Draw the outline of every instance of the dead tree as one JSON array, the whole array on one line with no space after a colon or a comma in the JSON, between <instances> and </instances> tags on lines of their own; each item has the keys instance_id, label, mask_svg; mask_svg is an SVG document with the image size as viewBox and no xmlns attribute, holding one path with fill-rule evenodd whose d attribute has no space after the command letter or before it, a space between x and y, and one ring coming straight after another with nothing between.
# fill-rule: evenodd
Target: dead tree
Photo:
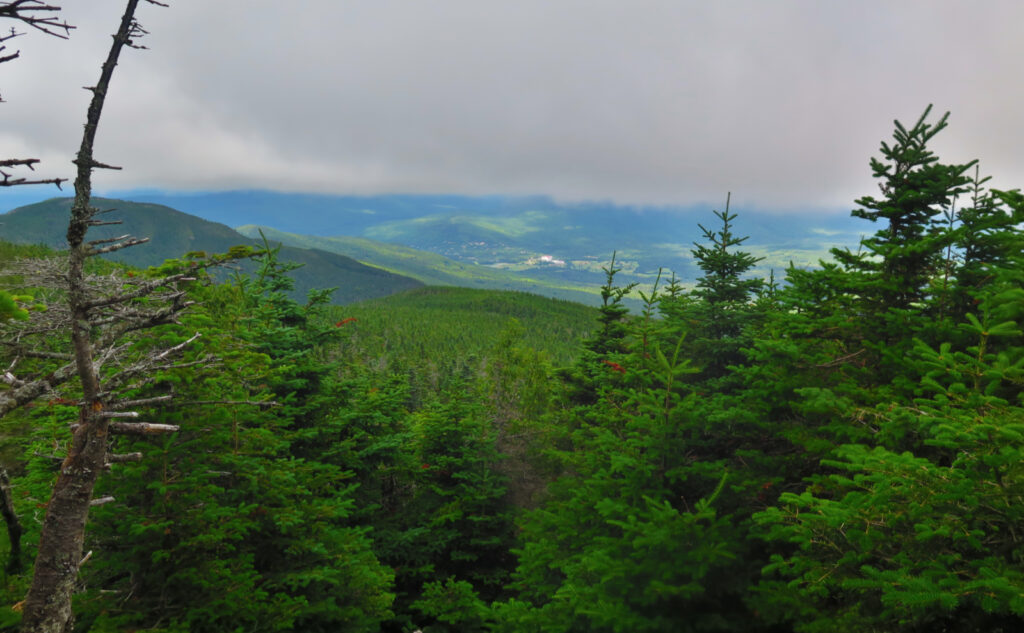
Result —
<instances>
[{"instance_id":1,"label":"dead tree","mask_svg":"<svg viewBox=\"0 0 1024 633\"><path fill-rule=\"evenodd\" d=\"M226 254L207 257L178 266L174 273L155 277L118 272L92 273L86 265L90 258L146 243L149 239L123 235L118 238L86 241L87 232L94 226L120 224L118 220L100 219L107 211L92 206L91 177L94 169L118 169L94 159L93 144L114 70L123 48L143 48L137 41L147 33L134 18L139 2L168 6L156 0L129 0L97 83L90 89L92 96L76 164L75 192L67 231L68 257L17 262L7 273L17 275L25 287L48 289L38 300L48 307L26 319L0 319L0 349L8 365L0 373L0 417L49 393L62 403L78 405L78 417L69 424L70 440L44 517L31 587L22 605L22 631L36 633L71 633L74 621L71 603L81 565L90 557L82 552L89 507L113 501L111 497L92 499L98 476L112 464L142 460L140 453L112 454L111 437L118 435L149 435L177 431L177 426L141 421L139 410L157 405L166 406L174 394L167 393L140 398L136 395L155 373L177 368L210 365L213 359L206 356L183 362L180 356L200 336L198 332L162 349L140 344L145 331L178 323L178 318L190 305L186 288L207 268L261 253L249 247L235 247ZM0 4L0 17L6 9L31 7L41 11L57 9L31 0ZM61 23L33 22L17 17L37 28L50 28ZM260 401L218 403L271 406L276 403ZM0 504L10 497L0 477Z\"/></svg>"},{"instance_id":2,"label":"dead tree","mask_svg":"<svg viewBox=\"0 0 1024 633\"><path fill-rule=\"evenodd\" d=\"M175 322L177 316L190 305L180 285L192 280L187 272L145 281L112 276L101 278L87 274L86 263L89 258L147 242L128 235L112 240L86 241L90 226L118 223L97 219L101 211L91 205L91 178L94 169L117 169L94 159L93 146L103 107L119 57L124 48L141 48L137 40L146 34L134 17L139 1L165 6L155 0L129 0L97 84L89 89L92 93L80 149L76 157L75 195L67 232L69 251L65 270L48 270L45 264L37 274L64 277L65 309L48 311L46 318L70 332L70 350L55 350L50 346L32 349L30 336L18 337L14 364L5 374L11 388L0 401L0 413L77 376L78 411L67 454L60 467L43 523L32 584L23 605L22 631L37 633L70 633L73 626L72 597L83 555L85 525L97 478L109 462L123 459L109 455L110 435L118 433L148 432L155 429L137 421L135 406L150 403L126 401L121 397L149 373L174 365L176 356L198 335L169 348L133 356L132 333ZM15 375L19 358L48 358L64 363L51 373L28 381Z\"/></svg>"}]
</instances>

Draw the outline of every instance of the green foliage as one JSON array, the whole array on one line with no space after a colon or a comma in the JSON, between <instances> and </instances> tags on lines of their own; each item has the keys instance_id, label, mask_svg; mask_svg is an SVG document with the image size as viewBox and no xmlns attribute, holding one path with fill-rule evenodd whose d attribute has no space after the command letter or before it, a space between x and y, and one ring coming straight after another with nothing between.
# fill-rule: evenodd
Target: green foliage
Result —
<instances>
[{"instance_id":1,"label":"green foliage","mask_svg":"<svg viewBox=\"0 0 1024 633\"><path fill-rule=\"evenodd\" d=\"M498 469L494 432L483 420L480 408L469 401L466 393L457 390L441 401L435 401L411 415L403 431L404 443L395 447L394 458L366 475L379 479L387 476L387 484L377 490L377 499L367 499L376 509L370 520L374 527L375 549L381 561L395 569L397 595L395 625L417 621L422 625L422 603L418 608L416 601L426 587L449 579L472 587L473 592L491 599L498 595L511 568L509 550L512 533L511 516L506 505L506 478Z\"/></svg>"},{"instance_id":2,"label":"green foliage","mask_svg":"<svg viewBox=\"0 0 1024 633\"><path fill-rule=\"evenodd\" d=\"M749 351L752 363L741 372L754 398L771 404L766 412L785 422L779 431L813 459L789 464L805 481L790 479L776 504L756 514L756 532L766 539L771 557L764 567L766 575L750 602L770 621L790 622L800 631L1016 630L1020 625L1020 571L1014 524L1021 431L1021 278L1015 259L1021 248L1016 194L983 194L976 175L971 206L953 212L954 199L966 191L965 165L943 166L925 145L945 124L945 116L934 126L926 123L928 110L910 131L897 123L896 143L872 163L886 199L863 198L857 216L890 223L865 242L865 254L835 253L842 266L826 263L816 271L790 270L778 300L783 310Z\"/></svg>"},{"instance_id":3,"label":"green foliage","mask_svg":"<svg viewBox=\"0 0 1024 633\"><path fill-rule=\"evenodd\" d=\"M905 353L908 336L920 331L935 314L924 307L931 303L938 282L940 294L946 294L949 277L954 274L953 248L957 245L958 233L965 235L973 232L953 230L956 217L954 206L958 197L971 191L971 179L965 174L977 161L956 165L942 164L927 144L947 126L948 112L935 123L926 122L931 111L930 105L909 130L896 120L892 144L881 142L881 158L871 158L872 175L878 180L883 197L864 196L856 201L863 208L852 210L852 216L886 224L864 240L858 253L834 248L833 255L851 274L846 283L847 292L857 296L857 309L873 326L864 333L871 348L879 355L891 354L890 368L895 368L898 357ZM968 221L979 214L992 217L978 198L979 209L961 215ZM881 378L892 379L892 373Z\"/></svg>"},{"instance_id":4,"label":"green foliage","mask_svg":"<svg viewBox=\"0 0 1024 633\"><path fill-rule=\"evenodd\" d=\"M930 277L938 268L938 259L951 237L948 233L932 231L933 226L942 210L949 207L957 196L967 193L970 179L964 175L976 161L961 165L943 165L926 144L947 125L948 112L933 124L926 122L931 110L930 105L909 130L896 120L893 144L881 143L881 159L871 158L872 175L877 179L884 198L862 197L856 202L864 208L853 210L852 215L876 222L881 219L888 224L862 242L868 257L853 257L842 251L834 251L838 259L856 269L877 273L877 279L862 290L877 313L889 308L899 310L906 309L923 300Z\"/></svg>"},{"instance_id":5,"label":"green foliage","mask_svg":"<svg viewBox=\"0 0 1024 633\"><path fill-rule=\"evenodd\" d=\"M707 313L700 316L707 320L707 334L710 338L723 339L739 335L744 325L738 312L742 310L763 285L763 280L742 278L760 260L748 253L729 249L740 245L749 238L733 236L732 221L738 216L729 213L728 201L724 212L714 211L715 216L722 221L722 228L715 232L700 225L709 246L695 243L696 249L691 252L704 275L697 280L697 286L693 293L707 309Z\"/></svg>"},{"instance_id":6,"label":"green foliage","mask_svg":"<svg viewBox=\"0 0 1024 633\"><path fill-rule=\"evenodd\" d=\"M81 608L97 615L98 627L109 621L146 627L169 621L192 631L252 630L373 631L390 614L392 573L377 561L367 530L357 522L352 474L343 467L296 451L304 429L316 424L323 404L314 399L331 368L315 350L338 333L315 317L324 296L318 295L304 307L285 296L290 287L274 250L263 252L257 277L233 285L202 289L203 307L182 326L203 329L202 345L189 350L200 367L190 366L154 377L139 395L144 397L173 391L181 405L165 409L158 422L180 424L181 432L156 441L121 441L118 451L141 451L147 458L139 464L122 466L104 482L102 492L114 495L119 503L95 510L92 537L104 554L89 570L90 593ZM206 353L221 359L216 367L204 363ZM189 407L189 402L213 402L212 407Z\"/></svg>"},{"instance_id":7,"label":"green foliage","mask_svg":"<svg viewBox=\"0 0 1024 633\"><path fill-rule=\"evenodd\" d=\"M951 318L961 320L972 310L977 296L996 279L999 270L1011 268L1024 250L1024 196L1018 191L983 191L981 186L987 179L980 179L976 174L971 206L961 209L956 218L959 224L955 230L954 254L959 258L952 272L953 284L945 280L936 295L940 315L948 312Z\"/></svg>"},{"instance_id":8,"label":"green foliage","mask_svg":"<svg viewBox=\"0 0 1024 633\"><path fill-rule=\"evenodd\" d=\"M647 406L623 418L609 414L604 421L609 427L589 426L575 433L576 449L569 458L573 470L552 486L550 499L525 519L514 587L519 598L497 605L498 630L625 631L704 630L731 630L736 620L722 611L723 598L733 586L730 567L737 556L731 523L717 516L711 505L717 491L688 509L683 442L661 422L662 393L656 398L645 397Z\"/></svg>"},{"instance_id":9,"label":"green foliage","mask_svg":"<svg viewBox=\"0 0 1024 633\"><path fill-rule=\"evenodd\" d=\"M39 311L47 309L44 304L34 302L33 294L19 289L21 279L15 276L0 276L0 308L0 323L7 320L16 320L23 321L28 319L31 311ZM41 246L16 245L0 240L0 271L9 263L21 258L37 258L49 256L53 254L49 249Z\"/></svg>"},{"instance_id":10,"label":"green foliage","mask_svg":"<svg viewBox=\"0 0 1024 633\"><path fill-rule=\"evenodd\" d=\"M571 404L587 406L593 405L600 396L601 391L615 382L616 378L612 373L625 374L627 369L618 362L628 350L627 337L629 333L628 320L629 309L623 304L624 300L637 284L633 283L622 286L617 286L616 277L622 270L616 266L616 256L614 252L609 265L602 268L605 274L605 282L601 289L602 302L597 319L598 325L595 332L583 342L584 350L578 361L560 373L567 387L565 397Z\"/></svg>"},{"instance_id":11,"label":"green foliage","mask_svg":"<svg viewBox=\"0 0 1024 633\"><path fill-rule=\"evenodd\" d=\"M765 584L766 606L800 608L803 631L833 630L838 621L845 630L916 630L925 625L937 630L1010 630L1008 622L1024 622L1024 571L1019 566L1024 554L1015 532L1022 518L1019 499L1024 490L1024 416L1020 405L1024 384L1024 341L1016 320L1024 309L1024 292L1018 285L988 296L979 304L980 316L970 314L961 326L977 343L960 350L945 342L936 349L918 340L909 363L920 374L919 397L912 403L887 405L884 424L908 426L922 441L913 453L849 443L836 449L834 458L822 462L836 473L816 476L807 492L782 494L780 505L757 516L769 540L793 544L794 551L776 555L765 570L776 579Z\"/></svg>"},{"instance_id":12,"label":"green foliage","mask_svg":"<svg viewBox=\"0 0 1024 633\"><path fill-rule=\"evenodd\" d=\"M763 287L763 280L745 277L760 259L742 251L734 250L748 238L735 237L732 225L737 216L729 212L728 199L725 211L714 211L714 215L721 221L721 229L714 231L701 226L707 245L696 243L692 254L703 274L697 281L696 287L689 296L677 295L660 302L660 308L666 319L674 323L681 330L689 333L688 350L696 363L702 366L704 378L718 378L726 374L728 366L740 363L744 360L740 350L749 343L746 330L751 327L757 315L753 300Z\"/></svg>"},{"instance_id":13,"label":"green foliage","mask_svg":"<svg viewBox=\"0 0 1024 633\"><path fill-rule=\"evenodd\" d=\"M32 300L31 295L14 295L4 290L0 290L0 322L10 319L21 320L27 320L29 316L28 310L22 307L23 304Z\"/></svg>"},{"instance_id":14,"label":"green foliage","mask_svg":"<svg viewBox=\"0 0 1024 633\"><path fill-rule=\"evenodd\" d=\"M514 576L515 597L494 605L498 631L648 631L749 630L749 616L741 608L728 612L722 606L736 599L745 575L737 565L746 547L736 539L737 525L714 509L725 497L733 494L721 460L694 463L694 450L704 426L698 398L685 379L696 371L682 355L683 339L665 325L644 320L629 326L609 300L608 327L599 330L594 346L566 376L571 407L565 410L563 425L572 430L569 449L561 453L565 473L551 485L545 502L522 519L518 567ZM609 267L606 297L622 296L622 289L614 285L615 265ZM580 398L580 375L589 376L589 398ZM643 298L652 307L659 297L656 290ZM676 336L668 352L662 350L661 341Z\"/></svg>"},{"instance_id":15,"label":"green foliage","mask_svg":"<svg viewBox=\"0 0 1024 633\"><path fill-rule=\"evenodd\" d=\"M496 467L508 480L508 503L517 508L532 507L557 466L545 455L549 448L562 440L564 434L550 419L557 387L553 379L554 372L548 354L529 345L526 329L515 319L502 334L495 345L486 355L486 362L473 393L483 406L483 413L489 420L495 436L495 447L502 456Z\"/></svg>"},{"instance_id":16,"label":"green foliage","mask_svg":"<svg viewBox=\"0 0 1024 633\"><path fill-rule=\"evenodd\" d=\"M490 630L488 624L489 608L478 597L470 583L449 578L443 582L437 581L425 584L421 599L413 603L413 607L434 624L422 627L423 633L476 633Z\"/></svg>"},{"instance_id":17,"label":"green foliage","mask_svg":"<svg viewBox=\"0 0 1024 633\"><path fill-rule=\"evenodd\" d=\"M410 388L409 405L419 406L428 400L430 395L459 383L473 380L491 364L496 345L507 333L514 319L520 326L521 347L541 351L552 364L564 366L580 354L579 343L594 327L595 308L525 293L452 288L431 287L329 310L329 318L346 337L341 345L347 357L381 375L404 374Z\"/></svg>"},{"instance_id":18,"label":"green foliage","mask_svg":"<svg viewBox=\"0 0 1024 633\"><path fill-rule=\"evenodd\" d=\"M599 329L595 336L585 344L586 348L600 356L625 352L624 339L626 335L625 317L629 310L623 304L623 300L637 284L633 282L621 287L615 284L615 276L621 272L621 267L617 267L614 253L608 266L602 268L605 274L605 283L601 289L602 304L600 308Z\"/></svg>"}]
</instances>

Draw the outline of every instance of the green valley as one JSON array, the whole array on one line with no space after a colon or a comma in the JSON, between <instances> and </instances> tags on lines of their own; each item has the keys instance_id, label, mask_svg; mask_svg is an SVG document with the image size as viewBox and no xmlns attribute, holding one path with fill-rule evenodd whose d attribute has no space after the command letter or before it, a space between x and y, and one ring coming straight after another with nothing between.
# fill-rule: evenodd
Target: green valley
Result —
<instances>
[{"instance_id":1,"label":"green valley","mask_svg":"<svg viewBox=\"0 0 1024 633\"><path fill-rule=\"evenodd\" d=\"M572 281L545 276L541 270L527 266L516 271L448 257L434 252L364 238L340 236L324 237L286 233L272 228L247 225L236 229L243 235L256 238L261 230L268 239L293 247L320 250L341 254L367 264L432 285L441 285L509 290L516 290L591 304L598 302L598 286L591 280Z\"/></svg>"}]
</instances>

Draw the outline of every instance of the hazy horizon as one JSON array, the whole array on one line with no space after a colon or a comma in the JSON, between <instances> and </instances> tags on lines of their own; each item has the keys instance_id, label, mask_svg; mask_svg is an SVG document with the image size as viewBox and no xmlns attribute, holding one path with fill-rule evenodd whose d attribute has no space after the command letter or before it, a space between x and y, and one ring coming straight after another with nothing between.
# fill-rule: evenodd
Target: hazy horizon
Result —
<instances>
[{"instance_id":1,"label":"hazy horizon","mask_svg":"<svg viewBox=\"0 0 1024 633\"><path fill-rule=\"evenodd\" d=\"M372 194L329 193L310 191L288 191L252 188L193 190L177 190L154 187L140 187L129 189L93 189L93 197L133 200L137 198L163 197L180 200L227 195L266 194L283 198L291 196L333 199L420 198L425 201L436 198L501 199L512 201L524 201L536 200L567 208L615 208L625 212L636 211L687 212L703 208L709 212L725 209L727 192L723 193L720 201L697 200L688 203L666 204L631 204L608 199L562 199L546 194L505 193L469 194L450 192L413 193L401 191ZM69 198L75 195L70 183L59 190L52 185L40 186L23 186L0 188L0 215L20 207L55 198ZM773 215L824 215L836 216L848 214L856 205L851 202L848 207L798 206L782 208L752 204L738 205L733 194L729 209Z\"/></svg>"}]
</instances>

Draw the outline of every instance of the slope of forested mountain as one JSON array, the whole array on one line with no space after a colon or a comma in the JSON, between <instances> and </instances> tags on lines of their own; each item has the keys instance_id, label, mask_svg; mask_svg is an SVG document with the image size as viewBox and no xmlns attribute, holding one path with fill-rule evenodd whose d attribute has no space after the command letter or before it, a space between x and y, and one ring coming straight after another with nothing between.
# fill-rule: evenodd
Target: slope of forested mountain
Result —
<instances>
[{"instance_id":1,"label":"slope of forested mountain","mask_svg":"<svg viewBox=\"0 0 1024 633\"><path fill-rule=\"evenodd\" d=\"M355 303L333 310L339 321L350 318L356 319L345 326L351 330L351 344L368 357L386 357L392 361L404 358L419 361L483 356L504 335L512 331L530 348L543 351L556 365L567 365L578 357L581 343L594 328L598 313L596 308L573 302L548 298L529 293L449 287L426 287L382 298Z\"/></svg>"},{"instance_id":2,"label":"slope of forested mountain","mask_svg":"<svg viewBox=\"0 0 1024 633\"><path fill-rule=\"evenodd\" d=\"M342 236L326 237L288 233L271 228L246 225L237 229L239 233L252 237L262 231L267 238L279 243L302 248L318 249L343 254L364 263L416 279L426 284L506 290L516 290L593 305L600 302L599 286L588 280L561 280L542 275L535 269L512 271L449 258L432 252L363 238Z\"/></svg>"},{"instance_id":3,"label":"slope of forested mountain","mask_svg":"<svg viewBox=\"0 0 1024 633\"><path fill-rule=\"evenodd\" d=\"M191 252L221 253L239 244L259 244L259 240L243 236L225 225L205 220L162 205L96 198L93 204L102 209L112 209L105 217L111 220L121 220L122 224L95 227L90 235L94 239L105 239L124 234L150 238L148 244L122 250L110 255L111 259L136 266L153 266ZM337 287L331 300L341 304L398 292L423 285L416 280L360 263L352 258L326 251L284 246L281 255L282 259L302 265L294 274L296 296L302 298L309 290ZM26 244L41 244L59 249L65 245L65 233L71 198L56 198L16 209L0 217L0 239Z\"/></svg>"}]
</instances>

